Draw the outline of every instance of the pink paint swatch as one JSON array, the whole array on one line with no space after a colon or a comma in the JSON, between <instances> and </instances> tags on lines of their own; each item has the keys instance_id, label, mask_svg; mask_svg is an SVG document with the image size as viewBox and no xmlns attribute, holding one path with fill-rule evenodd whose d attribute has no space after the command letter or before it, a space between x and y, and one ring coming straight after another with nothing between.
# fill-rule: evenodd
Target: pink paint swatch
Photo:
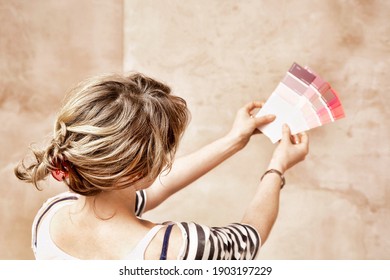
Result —
<instances>
[{"instance_id":1,"label":"pink paint swatch","mask_svg":"<svg viewBox=\"0 0 390 280\"><path fill-rule=\"evenodd\" d=\"M274 144L282 138L282 125L287 122L293 135L313 128L318 127L345 117L345 113L337 92L322 78L307 67L303 67L294 62L293 64L282 80L278 85L262 108L257 114L258 117L263 115L272 114L276 115L276 119L271 123L258 128L260 131L271 139Z\"/></svg>"}]
</instances>

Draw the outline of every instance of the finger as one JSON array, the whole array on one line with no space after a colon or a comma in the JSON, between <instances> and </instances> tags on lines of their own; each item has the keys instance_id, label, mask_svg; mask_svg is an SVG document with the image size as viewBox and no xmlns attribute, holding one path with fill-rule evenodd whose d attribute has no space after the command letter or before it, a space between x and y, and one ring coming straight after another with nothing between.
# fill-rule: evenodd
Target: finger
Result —
<instances>
[{"instance_id":1,"label":"finger","mask_svg":"<svg viewBox=\"0 0 390 280\"><path fill-rule=\"evenodd\" d=\"M307 155L309 151L309 139L307 134L305 133L301 133L299 134L301 143L299 145L304 151Z\"/></svg>"},{"instance_id":2,"label":"finger","mask_svg":"<svg viewBox=\"0 0 390 280\"><path fill-rule=\"evenodd\" d=\"M282 141L290 141L291 143L290 136L291 136L291 132L289 126L287 124L283 124L282 131Z\"/></svg>"},{"instance_id":3,"label":"finger","mask_svg":"<svg viewBox=\"0 0 390 280\"><path fill-rule=\"evenodd\" d=\"M309 150L309 138L307 134L306 133L302 133L301 136L301 145L302 143L305 147L307 153Z\"/></svg>"},{"instance_id":4,"label":"finger","mask_svg":"<svg viewBox=\"0 0 390 280\"><path fill-rule=\"evenodd\" d=\"M255 122L255 126L258 127L269 123L275 120L276 116L271 114L267 114L269 115L260 116L262 117L257 117L253 118Z\"/></svg>"},{"instance_id":5,"label":"finger","mask_svg":"<svg viewBox=\"0 0 390 280\"><path fill-rule=\"evenodd\" d=\"M309 140L307 133L303 132L299 134L301 143L306 144L308 144Z\"/></svg>"},{"instance_id":6,"label":"finger","mask_svg":"<svg viewBox=\"0 0 390 280\"><path fill-rule=\"evenodd\" d=\"M257 108L261 108L263 106L264 102L257 101L253 101L249 103L244 106L245 110L249 115L251 111Z\"/></svg>"},{"instance_id":7,"label":"finger","mask_svg":"<svg viewBox=\"0 0 390 280\"><path fill-rule=\"evenodd\" d=\"M291 137L290 138L292 143L295 144L299 144L300 142L299 136L295 134L296 135L291 135Z\"/></svg>"}]
</instances>

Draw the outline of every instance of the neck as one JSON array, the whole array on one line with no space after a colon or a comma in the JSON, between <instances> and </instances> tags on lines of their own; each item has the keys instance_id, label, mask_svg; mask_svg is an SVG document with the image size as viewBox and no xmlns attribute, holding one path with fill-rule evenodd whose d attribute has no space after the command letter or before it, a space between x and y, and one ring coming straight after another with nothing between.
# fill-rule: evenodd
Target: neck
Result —
<instances>
[{"instance_id":1,"label":"neck","mask_svg":"<svg viewBox=\"0 0 390 280\"><path fill-rule=\"evenodd\" d=\"M115 216L120 216L128 218L132 218L137 219L135 214L136 192L137 190L144 189L151 185L152 181L148 178L144 178L137 181L131 186L123 189L108 191L104 191L95 196L89 197L85 197L84 202L81 200L78 209L83 210L91 211L95 216L100 218L105 219L111 218Z\"/></svg>"},{"instance_id":2,"label":"neck","mask_svg":"<svg viewBox=\"0 0 390 280\"><path fill-rule=\"evenodd\" d=\"M95 216L99 217L103 219L110 218L116 216L120 216L135 217L134 209L135 209L136 192L134 188L130 187L125 189L103 192L95 196L85 198L85 205L89 210L94 211Z\"/></svg>"}]
</instances>

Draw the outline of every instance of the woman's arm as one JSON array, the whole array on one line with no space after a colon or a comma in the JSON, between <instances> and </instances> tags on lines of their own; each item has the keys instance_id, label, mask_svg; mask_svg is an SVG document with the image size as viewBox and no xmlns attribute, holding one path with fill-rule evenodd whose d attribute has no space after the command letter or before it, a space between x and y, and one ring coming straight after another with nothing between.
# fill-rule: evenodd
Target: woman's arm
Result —
<instances>
[{"instance_id":1,"label":"woman's arm","mask_svg":"<svg viewBox=\"0 0 390 280\"><path fill-rule=\"evenodd\" d=\"M268 237L277 217L279 206L279 198L281 187L281 177L275 173L268 173L263 178L254 197L246 209L242 223L248 224L256 228L260 235L263 245ZM283 174L285 171L304 159L308 152L309 146L308 136L304 133L292 136L291 136L289 127L286 124L283 128L283 137L280 143L276 148L271 159L268 169L275 169L279 171Z\"/></svg>"},{"instance_id":2,"label":"woman's arm","mask_svg":"<svg viewBox=\"0 0 390 280\"><path fill-rule=\"evenodd\" d=\"M227 135L209 144L197 151L188 155L176 159L169 173L164 174L164 171L151 186L146 189L147 197L147 203L145 211L152 209L158 205L170 196L199 178L214 168L228 158L246 146L251 136L257 132L257 127L272 122L276 116L270 115L257 118L251 116L252 111L261 107L263 103L259 102L251 102L239 110L237 114L231 130Z\"/></svg>"}]
</instances>

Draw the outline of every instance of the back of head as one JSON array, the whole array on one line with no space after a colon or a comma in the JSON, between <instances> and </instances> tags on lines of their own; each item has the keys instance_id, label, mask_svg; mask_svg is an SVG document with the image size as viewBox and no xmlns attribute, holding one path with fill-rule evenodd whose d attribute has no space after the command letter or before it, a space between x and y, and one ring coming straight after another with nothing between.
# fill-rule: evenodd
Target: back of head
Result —
<instances>
[{"instance_id":1,"label":"back of head","mask_svg":"<svg viewBox=\"0 0 390 280\"><path fill-rule=\"evenodd\" d=\"M53 139L47 148L40 150L34 149L35 160L27 166L22 162L15 169L16 176L20 179L32 183L38 188L38 183L54 170L61 170L69 174L65 181L74 192L84 195L94 195L104 190L110 190L127 187L136 181L146 178L151 180L155 179L162 170L170 167L180 139L188 122L188 112L186 103L182 98L172 95L169 87L160 82L140 74L136 73L127 77L115 75L97 77L84 81L68 94L55 122Z\"/></svg>"}]
</instances>

